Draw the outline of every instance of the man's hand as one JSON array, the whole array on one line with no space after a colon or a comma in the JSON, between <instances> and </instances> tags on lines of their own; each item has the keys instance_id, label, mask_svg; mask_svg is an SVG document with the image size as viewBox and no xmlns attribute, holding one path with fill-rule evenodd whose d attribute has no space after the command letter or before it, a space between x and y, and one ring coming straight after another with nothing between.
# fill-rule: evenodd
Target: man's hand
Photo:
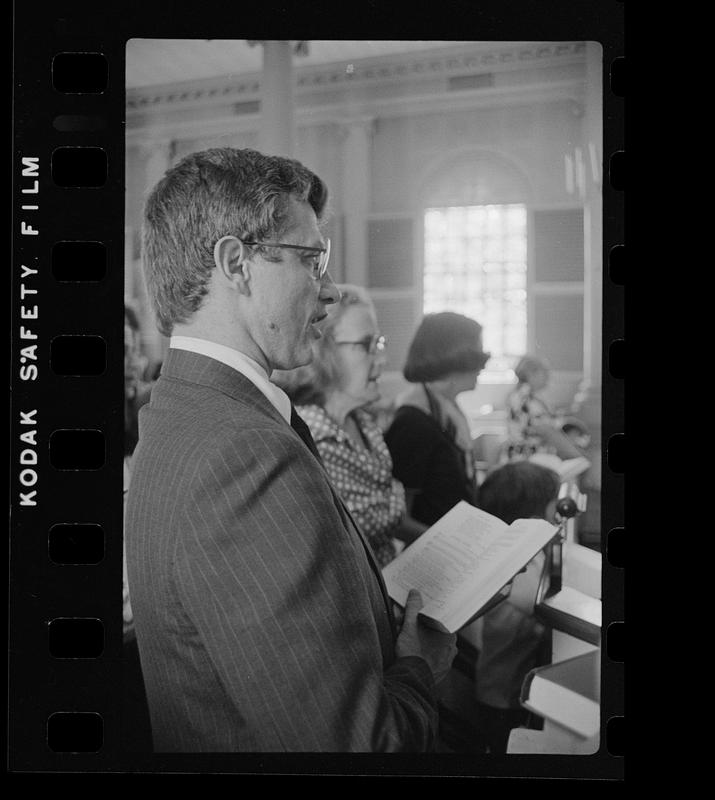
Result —
<instances>
[{"instance_id":1,"label":"man's hand","mask_svg":"<svg viewBox=\"0 0 715 800\"><path fill-rule=\"evenodd\" d=\"M394 602L393 601L392 608L393 614L396 624L398 630L401 629L402 624L404 619L404 610L401 606Z\"/></svg>"},{"instance_id":2,"label":"man's hand","mask_svg":"<svg viewBox=\"0 0 715 800\"><path fill-rule=\"evenodd\" d=\"M418 656L426 660L432 671L437 684L446 677L457 651L456 642L456 634L447 634L428 627L418 621L418 613L424 604L420 594L417 590L411 590L408 595L403 617L401 630L396 641L396 653L397 657Z\"/></svg>"}]
</instances>

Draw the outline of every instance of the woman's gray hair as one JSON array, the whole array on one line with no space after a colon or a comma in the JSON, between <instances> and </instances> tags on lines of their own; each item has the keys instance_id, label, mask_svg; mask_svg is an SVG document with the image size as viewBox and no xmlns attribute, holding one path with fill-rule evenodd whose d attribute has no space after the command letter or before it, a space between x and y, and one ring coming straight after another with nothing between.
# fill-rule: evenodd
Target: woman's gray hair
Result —
<instances>
[{"instance_id":1,"label":"woman's gray hair","mask_svg":"<svg viewBox=\"0 0 715 800\"><path fill-rule=\"evenodd\" d=\"M167 172L152 191L145 204L143 234L143 259L145 279L160 331L168 337L176 323L186 322L200 306L207 292L214 263L214 245L222 237L228 235L258 241L280 236L285 230L288 202L291 197L308 202L320 220L327 202L327 188L320 178L297 161L277 156L267 156L251 149L215 148L188 155Z\"/></svg>"},{"instance_id":2,"label":"woman's gray hair","mask_svg":"<svg viewBox=\"0 0 715 800\"><path fill-rule=\"evenodd\" d=\"M350 284L337 284L341 294L339 301L326 307L327 316L320 326L322 337L312 343L314 356L312 363L293 370L274 370L270 379L287 393L295 405L324 405L327 392L338 387L342 376L338 363L334 331L348 309L355 306L365 307L375 316L374 304L367 290L362 287Z\"/></svg>"}]
</instances>

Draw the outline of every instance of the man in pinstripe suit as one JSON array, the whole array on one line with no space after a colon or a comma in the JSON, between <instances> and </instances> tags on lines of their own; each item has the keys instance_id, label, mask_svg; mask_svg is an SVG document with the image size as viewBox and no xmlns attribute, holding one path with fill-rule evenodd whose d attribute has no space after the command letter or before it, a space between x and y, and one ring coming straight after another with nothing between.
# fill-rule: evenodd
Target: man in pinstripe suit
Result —
<instances>
[{"instance_id":1,"label":"man in pinstripe suit","mask_svg":"<svg viewBox=\"0 0 715 800\"><path fill-rule=\"evenodd\" d=\"M289 369L308 363L326 304L336 301L339 293L326 271L329 246L317 226L328 196L323 182L299 162L226 147L189 155L167 173L146 202L144 243L146 280L160 330L172 339L149 405L142 408L125 524L129 585L156 752L378 751L426 751L434 747L437 721L436 684L446 673L455 654L455 638L418 625L419 595L410 597L399 631L377 565L365 540L332 487L309 436L286 396L268 380L273 368Z\"/></svg>"}]
</instances>

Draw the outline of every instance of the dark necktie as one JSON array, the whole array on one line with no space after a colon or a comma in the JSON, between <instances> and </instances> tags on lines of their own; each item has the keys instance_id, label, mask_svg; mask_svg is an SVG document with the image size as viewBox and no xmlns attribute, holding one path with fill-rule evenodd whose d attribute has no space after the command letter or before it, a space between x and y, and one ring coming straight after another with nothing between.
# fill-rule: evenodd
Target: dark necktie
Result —
<instances>
[{"instance_id":1,"label":"dark necktie","mask_svg":"<svg viewBox=\"0 0 715 800\"><path fill-rule=\"evenodd\" d=\"M318 461L322 464L322 459L318 451L311 434L308 426L302 419L293 406L291 406L291 417L290 422L291 426L297 433Z\"/></svg>"},{"instance_id":2,"label":"dark necktie","mask_svg":"<svg viewBox=\"0 0 715 800\"><path fill-rule=\"evenodd\" d=\"M345 504L331 484L331 492L335 503L344 520L346 526L351 525L362 544L379 585L388 613L393 633L396 637L396 631L390 603L382 578L380 568L372 552L371 548ZM290 422L291 426L297 433L321 465L325 469L323 462L307 425L291 404L291 417Z\"/></svg>"}]
</instances>

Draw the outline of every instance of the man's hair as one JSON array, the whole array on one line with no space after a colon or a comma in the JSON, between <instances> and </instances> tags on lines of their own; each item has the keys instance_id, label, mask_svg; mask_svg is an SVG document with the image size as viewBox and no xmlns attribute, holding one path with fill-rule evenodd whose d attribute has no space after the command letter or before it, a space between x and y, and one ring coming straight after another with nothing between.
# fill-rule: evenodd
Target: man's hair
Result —
<instances>
[{"instance_id":1,"label":"man's hair","mask_svg":"<svg viewBox=\"0 0 715 800\"><path fill-rule=\"evenodd\" d=\"M282 157L264 155L251 149L215 148L188 155L170 169L151 192L145 205L143 235L143 259L146 282L160 332L169 337L175 324L187 321L200 306L207 292L214 261L214 245L222 237L230 234L253 242L279 238L286 230L288 202L290 198L309 202L319 220L327 203L327 188L320 178L297 161Z\"/></svg>"},{"instance_id":2,"label":"man's hair","mask_svg":"<svg viewBox=\"0 0 715 800\"><path fill-rule=\"evenodd\" d=\"M332 388L338 387L342 376L337 356L337 347L334 336L335 329L349 308L356 307L367 308L374 316L375 312L374 305L367 291L362 287L349 284L338 284L341 295L339 301L326 307L327 317L319 326L323 337L313 342L314 358L310 364L289 371L274 370L270 379L287 393L295 405L304 405L315 404L321 406L325 404L327 392Z\"/></svg>"},{"instance_id":3,"label":"man's hair","mask_svg":"<svg viewBox=\"0 0 715 800\"><path fill-rule=\"evenodd\" d=\"M549 363L543 358L535 355L527 354L522 356L514 368L515 374L519 383L527 383L532 375L541 370L549 371Z\"/></svg>"},{"instance_id":4,"label":"man's hair","mask_svg":"<svg viewBox=\"0 0 715 800\"><path fill-rule=\"evenodd\" d=\"M560 483L559 476L553 471L540 465L526 461L518 461L504 464L490 472L478 488L478 504L480 508L509 524L518 518L544 518L549 503L558 498Z\"/></svg>"},{"instance_id":5,"label":"man's hair","mask_svg":"<svg viewBox=\"0 0 715 800\"><path fill-rule=\"evenodd\" d=\"M474 320L453 312L442 312L425 316L419 326L410 345L403 373L408 382L428 382L440 379L454 372L466 372L476 369L482 369L491 355L482 350L482 326Z\"/></svg>"}]
</instances>

